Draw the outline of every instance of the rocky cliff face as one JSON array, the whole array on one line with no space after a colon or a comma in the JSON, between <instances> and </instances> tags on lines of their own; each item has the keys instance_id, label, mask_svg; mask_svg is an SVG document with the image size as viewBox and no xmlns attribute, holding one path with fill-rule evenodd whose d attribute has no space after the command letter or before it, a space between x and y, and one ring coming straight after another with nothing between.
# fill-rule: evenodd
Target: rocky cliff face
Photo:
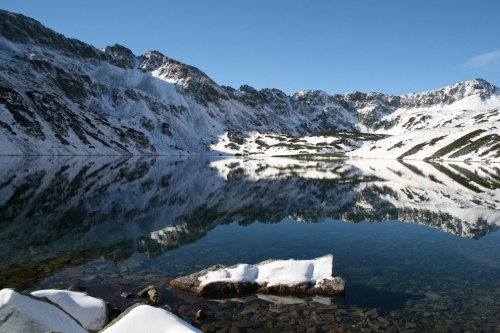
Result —
<instances>
[{"instance_id":1,"label":"rocky cliff face","mask_svg":"<svg viewBox=\"0 0 500 333\"><path fill-rule=\"evenodd\" d=\"M217 142L220 136L229 130L245 132L254 131L307 135L328 131L388 130L402 125L397 117L386 119L398 110L449 105L474 96L483 102L500 93L497 88L482 80L472 80L435 91L401 96L372 93L366 94L355 92L343 95L329 95L321 91L303 91L289 96L276 89L263 89L258 91L248 86L241 86L238 90L218 85L199 69L170 59L155 50L138 57L121 45L110 46L101 50L74 39L67 38L22 15L0 11L0 128L1 154L118 154L207 153L209 146Z\"/></svg>"}]
</instances>

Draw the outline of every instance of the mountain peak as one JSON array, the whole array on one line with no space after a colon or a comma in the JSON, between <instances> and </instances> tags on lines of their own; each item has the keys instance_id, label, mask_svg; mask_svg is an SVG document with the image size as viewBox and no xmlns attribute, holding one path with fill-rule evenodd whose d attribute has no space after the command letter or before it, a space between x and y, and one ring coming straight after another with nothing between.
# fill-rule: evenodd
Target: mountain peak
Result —
<instances>
[{"instance_id":1,"label":"mountain peak","mask_svg":"<svg viewBox=\"0 0 500 333\"><path fill-rule=\"evenodd\" d=\"M45 47L49 49L62 51L66 55L72 57L79 57L86 58L101 59L102 55L99 50L92 46L75 39L68 38L63 35L52 30L44 26L39 22L33 19L20 14L11 13L0 9L0 35L9 40L15 43L30 45L35 45Z\"/></svg>"},{"instance_id":2,"label":"mountain peak","mask_svg":"<svg viewBox=\"0 0 500 333\"><path fill-rule=\"evenodd\" d=\"M353 91L344 95L347 102L357 102L365 99L367 94L357 91Z\"/></svg>"},{"instance_id":3,"label":"mountain peak","mask_svg":"<svg viewBox=\"0 0 500 333\"><path fill-rule=\"evenodd\" d=\"M186 86L187 81L193 82L193 80L197 82L203 80L211 80L207 75L197 68L195 67L170 58L157 51L150 51L140 57L139 56L140 63L139 67L144 71L152 72L155 71L157 76L161 77L167 81Z\"/></svg>"},{"instance_id":4,"label":"mountain peak","mask_svg":"<svg viewBox=\"0 0 500 333\"><path fill-rule=\"evenodd\" d=\"M492 84L485 80L480 78L475 78L475 79L464 81L463 84L470 87L475 90L483 90L491 92L495 92L498 88Z\"/></svg>"},{"instance_id":5,"label":"mountain peak","mask_svg":"<svg viewBox=\"0 0 500 333\"><path fill-rule=\"evenodd\" d=\"M169 58L165 56L165 55L158 51L149 51L143 55L139 57L141 63L139 67L143 69L145 71L153 71L158 69L167 62Z\"/></svg>"},{"instance_id":6,"label":"mountain peak","mask_svg":"<svg viewBox=\"0 0 500 333\"><path fill-rule=\"evenodd\" d=\"M457 100L470 96L478 96L482 99L487 98L494 94L498 89L497 87L483 79L477 78L453 84L449 86L434 90L421 93L404 95L401 97L410 96L414 96L419 95L423 96L434 95L445 95L453 98Z\"/></svg>"},{"instance_id":7,"label":"mountain peak","mask_svg":"<svg viewBox=\"0 0 500 333\"><path fill-rule=\"evenodd\" d=\"M16 43L25 43L46 42L55 39L61 35L52 30L45 27L39 22L33 19L20 14L13 13L2 10L0 10L0 35Z\"/></svg>"},{"instance_id":8,"label":"mountain peak","mask_svg":"<svg viewBox=\"0 0 500 333\"><path fill-rule=\"evenodd\" d=\"M132 52L131 50L119 44L114 44L116 45L106 47L101 50L110 57L110 63L119 67L126 68L134 68L136 64L137 60L136 56Z\"/></svg>"}]
</instances>

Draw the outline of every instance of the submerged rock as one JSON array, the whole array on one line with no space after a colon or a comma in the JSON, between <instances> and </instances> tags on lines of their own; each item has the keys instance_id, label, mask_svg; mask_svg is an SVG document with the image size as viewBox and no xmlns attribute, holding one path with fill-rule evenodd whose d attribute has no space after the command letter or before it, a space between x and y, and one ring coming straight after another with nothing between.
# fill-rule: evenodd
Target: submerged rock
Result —
<instances>
[{"instance_id":1,"label":"submerged rock","mask_svg":"<svg viewBox=\"0 0 500 333\"><path fill-rule=\"evenodd\" d=\"M122 292L121 297L124 298L131 298L135 295L133 293L127 292Z\"/></svg>"},{"instance_id":2,"label":"submerged rock","mask_svg":"<svg viewBox=\"0 0 500 333\"><path fill-rule=\"evenodd\" d=\"M71 285L65 290L76 292L82 292L86 290L86 287L77 285L75 284Z\"/></svg>"},{"instance_id":3,"label":"submerged rock","mask_svg":"<svg viewBox=\"0 0 500 333\"><path fill-rule=\"evenodd\" d=\"M163 301L161 296L159 292L157 290L155 286L149 286L138 293L139 298L140 297L148 297L149 299L149 303L153 305L161 305Z\"/></svg>"},{"instance_id":4,"label":"submerged rock","mask_svg":"<svg viewBox=\"0 0 500 333\"><path fill-rule=\"evenodd\" d=\"M202 310L201 309L197 311L195 315L195 319L198 321L201 321L205 319L206 317L207 319L207 314Z\"/></svg>"},{"instance_id":5,"label":"submerged rock","mask_svg":"<svg viewBox=\"0 0 500 333\"><path fill-rule=\"evenodd\" d=\"M203 296L227 296L237 294L261 293L270 294L306 294L334 296L345 292L345 280L341 277L332 277L333 254L310 260L268 260L255 265L241 264L226 268L222 265L217 265L193 274L175 279L170 283L172 287L193 292Z\"/></svg>"}]
</instances>

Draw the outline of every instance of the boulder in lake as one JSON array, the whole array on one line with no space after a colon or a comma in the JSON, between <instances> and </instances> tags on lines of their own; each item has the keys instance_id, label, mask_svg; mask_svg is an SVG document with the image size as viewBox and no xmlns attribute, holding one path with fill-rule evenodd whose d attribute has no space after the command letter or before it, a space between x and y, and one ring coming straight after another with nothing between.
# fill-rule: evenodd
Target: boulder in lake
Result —
<instances>
[{"instance_id":1,"label":"boulder in lake","mask_svg":"<svg viewBox=\"0 0 500 333\"><path fill-rule=\"evenodd\" d=\"M345 290L345 280L341 277L332 277L333 255L328 255L310 260L268 260L254 265L240 264L229 267L218 265L184 277L177 278L170 283L172 287L193 292L203 296L225 296L255 293L280 294L300 294L333 296L343 294Z\"/></svg>"},{"instance_id":2,"label":"boulder in lake","mask_svg":"<svg viewBox=\"0 0 500 333\"><path fill-rule=\"evenodd\" d=\"M64 311L58 305L53 304L49 301L17 292L15 290L6 288L0 291L0 332L29 332L34 333L41 332L88 333L77 320Z\"/></svg>"},{"instance_id":3,"label":"boulder in lake","mask_svg":"<svg viewBox=\"0 0 500 333\"><path fill-rule=\"evenodd\" d=\"M86 293L73 291L63 290L50 289L46 290L41 290L32 292L31 295L36 297L45 298L58 305L73 317L78 320L85 329L92 332L96 332L103 328L108 323L107 314L107 307L105 302L101 299L87 295Z\"/></svg>"},{"instance_id":4,"label":"boulder in lake","mask_svg":"<svg viewBox=\"0 0 500 333\"><path fill-rule=\"evenodd\" d=\"M160 333L173 333L196 332L202 332L188 323L166 310L142 304L136 304L128 309L101 331L101 333L133 333L137 332Z\"/></svg>"},{"instance_id":5,"label":"boulder in lake","mask_svg":"<svg viewBox=\"0 0 500 333\"><path fill-rule=\"evenodd\" d=\"M149 298L149 302L151 305L155 305L157 306L161 305L163 301L161 295L155 286L148 286L148 287L139 292L138 295L140 297L147 297Z\"/></svg>"}]
</instances>

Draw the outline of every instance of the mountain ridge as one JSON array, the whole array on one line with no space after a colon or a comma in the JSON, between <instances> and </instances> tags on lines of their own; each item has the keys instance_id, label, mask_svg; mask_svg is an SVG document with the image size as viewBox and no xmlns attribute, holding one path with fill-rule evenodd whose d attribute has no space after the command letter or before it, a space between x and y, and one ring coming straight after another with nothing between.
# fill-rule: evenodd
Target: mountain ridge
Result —
<instances>
[{"instance_id":1,"label":"mountain ridge","mask_svg":"<svg viewBox=\"0 0 500 333\"><path fill-rule=\"evenodd\" d=\"M2 93L0 100L0 140L5 145L0 150L0 155L86 154L232 154L242 152L232 147L216 151L210 150L230 131L241 133L243 137L253 131L305 136L326 132L342 131L392 134L406 131L401 119L407 123L411 119L392 115L419 109L446 108L467 100L473 100L479 105L480 112L486 111L488 102L495 108L500 108L500 89L482 79L469 80L436 90L398 96L389 94L352 92L342 95L328 95L325 91L307 90L287 95L279 89L255 89L245 84L236 89L220 86L201 70L170 58L157 51L151 51L137 57L127 48L117 44L100 49L60 34L23 15L0 11L0 58L4 64L0 68L0 86ZM445 119L433 126L447 127ZM412 124L422 120L412 119Z\"/></svg>"}]
</instances>

